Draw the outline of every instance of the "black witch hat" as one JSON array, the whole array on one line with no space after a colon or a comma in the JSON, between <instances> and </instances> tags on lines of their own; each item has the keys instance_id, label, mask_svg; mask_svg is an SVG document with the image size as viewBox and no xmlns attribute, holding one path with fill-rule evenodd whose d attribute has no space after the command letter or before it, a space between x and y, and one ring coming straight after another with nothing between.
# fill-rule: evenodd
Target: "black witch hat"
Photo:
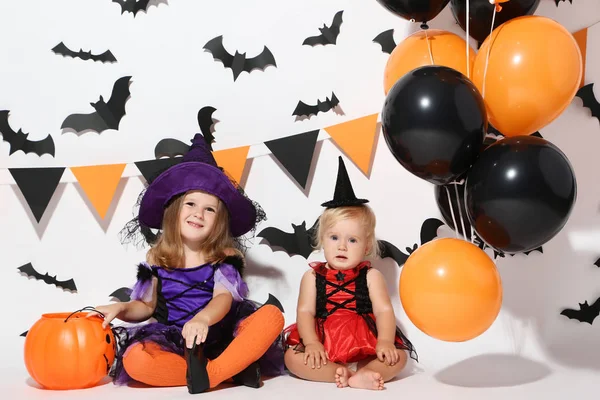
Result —
<instances>
[{"instance_id":1,"label":"black witch hat","mask_svg":"<svg viewBox=\"0 0 600 400\"><path fill-rule=\"evenodd\" d=\"M345 206L358 206L369 202L369 200L356 198L355 194L352 187L345 165L341 156L339 156L339 162L337 180L333 199L321 204L323 206L329 208L333 208Z\"/></svg>"}]
</instances>

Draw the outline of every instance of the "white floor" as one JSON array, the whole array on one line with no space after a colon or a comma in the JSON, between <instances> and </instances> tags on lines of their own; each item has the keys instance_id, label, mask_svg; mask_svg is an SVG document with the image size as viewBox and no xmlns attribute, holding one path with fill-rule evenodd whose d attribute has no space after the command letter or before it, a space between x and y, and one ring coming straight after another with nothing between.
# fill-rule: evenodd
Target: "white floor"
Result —
<instances>
[{"instance_id":1,"label":"white floor","mask_svg":"<svg viewBox=\"0 0 600 400\"><path fill-rule=\"evenodd\" d=\"M306 382L290 376L284 376L266 380L260 389L227 386L217 390L198 395L212 399L242 399L246 400L261 399L323 399L335 395L343 395L345 400L369 398L402 399L455 399L459 400L534 399L598 399L600 390L600 370L568 370L558 367L551 367L517 357L504 355L489 355L463 362L433 374L423 371L410 371L411 367L396 380L386 384L386 389L380 392L374 392L349 388L337 389L334 384ZM143 400L190 398L186 388L117 387L109 381L90 389L71 391L51 391L40 389L27 373L18 349L12 348L7 352L11 359L4 359L0 377L1 398L5 400L20 399L62 399Z\"/></svg>"}]
</instances>

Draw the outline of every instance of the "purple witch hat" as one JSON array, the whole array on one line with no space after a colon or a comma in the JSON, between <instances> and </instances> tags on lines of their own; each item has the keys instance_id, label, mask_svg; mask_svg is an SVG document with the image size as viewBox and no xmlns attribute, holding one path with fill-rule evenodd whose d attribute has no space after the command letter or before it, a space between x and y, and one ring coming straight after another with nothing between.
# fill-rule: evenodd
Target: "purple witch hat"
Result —
<instances>
[{"instance_id":1,"label":"purple witch hat","mask_svg":"<svg viewBox=\"0 0 600 400\"><path fill-rule=\"evenodd\" d=\"M140 204L138 219L141 224L150 228L161 229L164 210L173 197L194 190L200 190L211 194L222 200L229 212L231 234L235 237L241 236L253 229L257 218L257 211L255 206L232 182L218 166L202 134L196 134L192 140L192 144L189 150L183 157L182 162L169 168L152 181L146 190Z\"/></svg>"}]
</instances>

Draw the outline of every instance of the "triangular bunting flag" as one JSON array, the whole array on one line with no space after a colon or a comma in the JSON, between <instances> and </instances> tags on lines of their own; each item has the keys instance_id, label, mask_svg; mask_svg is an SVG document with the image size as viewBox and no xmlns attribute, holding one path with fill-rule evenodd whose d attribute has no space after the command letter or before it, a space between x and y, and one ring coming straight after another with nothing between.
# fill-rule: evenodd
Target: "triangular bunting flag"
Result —
<instances>
[{"instance_id":1,"label":"triangular bunting flag","mask_svg":"<svg viewBox=\"0 0 600 400\"><path fill-rule=\"evenodd\" d=\"M246 163L250 146L245 146L241 147L233 148L213 152L213 155L218 165L221 167L239 183L242 177Z\"/></svg>"},{"instance_id":2,"label":"triangular bunting flag","mask_svg":"<svg viewBox=\"0 0 600 400\"><path fill-rule=\"evenodd\" d=\"M582 57L582 66L583 64L582 72L582 76L581 81L579 87L581 88L585 83L586 60L587 50L587 44L588 28L583 29L578 31L573 34L573 35L580 49Z\"/></svg>"},{"instance_id":3,"label":"triangular bunting flag","mask_svg":"<svg viewBox=\"0 0 600 400\"><path fill-rule=\"evenodd\" d=\"M361 170L365 175L369 174L371 159L377 131L377 120L378 114L374 114L345 122L325 128L326 131L340 148Z\"/></svg>"},{"instance_id":4,"label":"triangular bunting flag","mask_svg":"<svg viewBox=\"0 0 600 400\"><path fill-rule=\"evenodd\" d=\"M102 165L75 167L70 168L76 178L92 204L102 219L104 218L112 201L113 197L126 164L111 164L109 165Z\"/></svg>"},{"instance_id":5,"label":"triangular bunting flag","mask_svg":"<svg viewBox=\"0 0 600 400\"><path fill-rule=\"evenodd\" d=\"M312 161L314 150L319 132L319 130L315 130L265 142L264 144L267 146L274 156L292 176L301 187L305 189Z\"/></svg>"},{"instance_id":6,"label":"triangular bunting flag","mask_svg":"<svg viewBox=\"0 0 600 400\"><path fill-rule=\"evenodd\" d=\"M17 184L32 212L38 223L39 223L56 189L65 169L64 167L52 167L48 168L9 168L9 171Z\"/></svg>"},{"instance_id":7,"label":"triangular bunting flag","mask_svg":"<svg viewBox=\"0 0 600 400\"><path fill-rule=\"evenodd\" d=\"M164 171L172 166L182 162L183 157L176 157L174 158L170 158L154 159L142 161L135 162L136 167L137 167L147 182L150 183Z\"/></svg>"}]
</instances>

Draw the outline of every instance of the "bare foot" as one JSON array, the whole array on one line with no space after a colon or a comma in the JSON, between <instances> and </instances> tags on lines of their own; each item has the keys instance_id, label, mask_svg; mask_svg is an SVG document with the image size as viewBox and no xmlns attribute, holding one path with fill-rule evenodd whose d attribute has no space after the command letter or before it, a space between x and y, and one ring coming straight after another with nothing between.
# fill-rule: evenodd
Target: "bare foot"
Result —
<instances>
[{"instance_id":1,"label":"bare foot","mask_svg":"<svg viewBox=\"0 0 600 400\"><path fill-rule=\"evenodd\" d=\"M348 385L353 388L357 388L373 390L382 390L384 385L384 381L380 373L366 368L360 369L354 374L348 378Z\"/></svg>"},{"instance_id":2,"label":"bare foot","mask_svg":"<svg viewBox=\"0 0 600 400\"><path fill-rule=\"evenodd\" d=\"M349 379L352 375L351 371L346 367L340 367L336 369L335 376L335 381L338 388L348 387L349 385L348 383Z\"/></svg>"}]
</instances>

